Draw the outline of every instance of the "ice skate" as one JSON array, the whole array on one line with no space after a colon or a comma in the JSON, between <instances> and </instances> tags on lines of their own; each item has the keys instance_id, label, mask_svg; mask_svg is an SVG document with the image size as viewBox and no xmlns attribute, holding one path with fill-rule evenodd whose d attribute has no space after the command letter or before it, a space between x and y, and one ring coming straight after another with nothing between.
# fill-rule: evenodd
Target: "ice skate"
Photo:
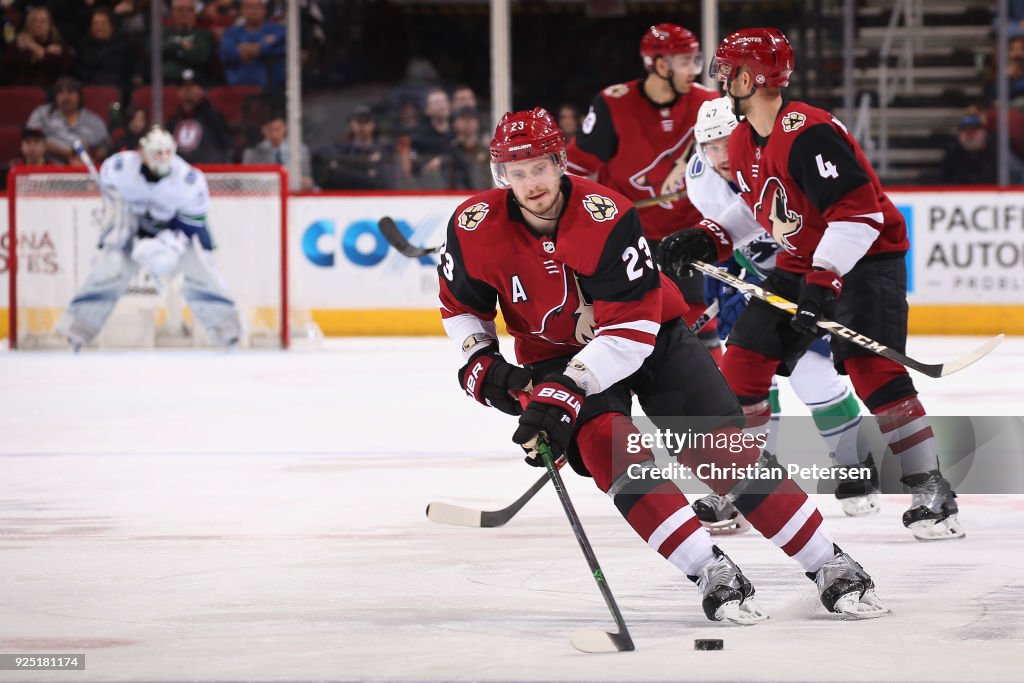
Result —
<instances>
[{"instance_id":1,"label":"ice skate","mask_svg":"<svg viewBox=\"0 0 1024 683\"><path fill-rule=\"evenodd\" d=\"M875 593L873 581L859 564L835 546L836 556L827 562L815 573L807 573L808 578L814 580L818 588L821 601L828 611L853 619L869 619L887 615L892 612L883 605Z\"/></svg>"},{"instance_id":2,"label":"ice skate","mask_svg":"<svg viewBox=\"0 0 1024 683\"><path fill-rule=\"evenodd\" d=\"M958 520L958 506L955 500L956 496L949 483L937 469L928 472L910 475L901 478L902 482L911 489L912 497L911 507L903 515L903 523L918 540L926 541L951 539L965 537L965 532Z\"/></svg>"},{"instance_id":3,"label":"ice skate","mask_svg":"<svg viewBox=\"0 0 1024 683\"><path fill-rule=\"evenodd\" d=\"M877 486L878 474L870 454L867 459L861 467L869 467L871 471L871 479L839 479L835 491L835 496L839 502L845 515L852 517L861 517L876 514L880 511L880 495Z\"/></svg>"},{"instance_id":4,"label":"ice skate","mask_svg":"<svg viewBox=\"0 0 1024 683\"><path fill-rule=\"evenodd\" d=\"M738 568L725 553L716 546L714 548L715 559L702 569L698 577L688 577L696 583L703 598L702 606L708 619L714 621L725 621L739 625L751 625L765 621L769 617L753 599L755 589Z\"/></svg>"},{"instance_id":5,"label":"ice skate","mask_svg":"<svg viewBox=\"0 0 1024 683\"><path fill-rule=\"evenodd\" d=\"M743 533L752 527L739 512L728 498L715 494L711 494L692 503L692 507L697 517L711 535L730 535Z\"/></svg>"}]
</instances>

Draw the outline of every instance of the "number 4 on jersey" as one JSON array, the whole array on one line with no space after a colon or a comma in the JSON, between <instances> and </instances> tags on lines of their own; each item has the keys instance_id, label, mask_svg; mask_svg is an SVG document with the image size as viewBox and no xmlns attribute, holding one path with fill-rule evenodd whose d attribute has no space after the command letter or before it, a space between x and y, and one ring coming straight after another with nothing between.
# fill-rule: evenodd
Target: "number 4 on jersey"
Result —
<instances>
[{"instance_id":1,"label":"number 4 on jersey","mask_svg":"<svg viewBox=\"0 0 1024 683\"><path fill-rule=\"evenodd\" d=\"M824 160L820 153L816 157L817 167L822 178L838 178L838 172L836 167L832 162Z\"/></svg>"}]
</instances>

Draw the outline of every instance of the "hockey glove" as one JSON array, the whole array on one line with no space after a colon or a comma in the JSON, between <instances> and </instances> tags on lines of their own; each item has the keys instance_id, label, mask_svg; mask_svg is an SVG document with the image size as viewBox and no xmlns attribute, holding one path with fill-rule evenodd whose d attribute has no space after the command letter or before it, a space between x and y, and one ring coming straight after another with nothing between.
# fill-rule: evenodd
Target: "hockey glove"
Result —
<instances>
[{"instance_id":1,"label":"hockey glove","mask_svg":"<svg viewBox=\"0 0 1024 683\"><path fill-rule=\"evenodd\" d=\"M671 234L660 242L658 252L658 261L661 269L672 277L679 278L686 276L690 271L689 265L695 261L716 262L728 258L731 253L731 240L722 227L712 221L706 219L701 221L700 226L681 230Z\"/></svg>"},{"instance_id":2,"label":"hockey glove","mask_svg":"<svg viewBox=\"0 0 1024 683\"><path fill-rule=\"evenodd\" d=\"M460 369L458 375L460 384L468 395L485 405L494 407L509 415L521 415L523 410L519 402L510 392L524 390L531 380L531 375L526 369L507 362L497 350L492 346L480 350L472 356L467 364Z\"/></svg>"},{"instance_id":3,"label":"hockey glove","mask_svg":"<svg viewBox=\"0 0 1024 683\"><path fill-rule=\"evenodd\" d=\"M817 327L817 322L824 318L832 318L836 305L836 300L840 293L842 286L842 279L840 275L829 270L816 268L804 276L801 282L797 311L791 322L792 327L799 332L806 335L819 336L825 332Z\"/></svg>"},{"instance_id":4,"label":"hockey glove","mask_svg":"<svg viewBox=\"0 0 1024 683\"><path fill-rule=\"evenodd\" d=\"M526 462L533 466L543 467L544 463L538 451L528 444L540 434L545 434L555 460L565 453L571 441L584 399L584 394L573 380L564 375L551 375L543 382L535 387L530 400L519 420L519 426L513 435L512 440L523 447L527 454Z\"/></svg>"}]
</instances>

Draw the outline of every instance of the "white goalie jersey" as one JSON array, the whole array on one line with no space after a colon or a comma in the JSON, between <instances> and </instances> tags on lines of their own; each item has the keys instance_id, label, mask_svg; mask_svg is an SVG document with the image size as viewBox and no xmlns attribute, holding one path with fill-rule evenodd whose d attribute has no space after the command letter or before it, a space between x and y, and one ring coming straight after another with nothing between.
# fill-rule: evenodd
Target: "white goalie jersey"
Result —
<instances>
[{"instance_id":1,"label":"white goalie jersey","mask_svg":"<svg viewBox=\"0 0 1024 683\"><path fill-rule=\"evenodd\" d=\"M172 158L169 174L158 179L147 177L141 153L134 151L125 151L114 155L103 163L100 170L100 181L104 194L118 199L131 217L132 235L137 230L144 236L154 235L164 228L180 229L188 239L195 235L206 250L214 247L207 229L207 213L209 209L209 192L204 174L176 155Z\"/></svg>"}]
</instances>

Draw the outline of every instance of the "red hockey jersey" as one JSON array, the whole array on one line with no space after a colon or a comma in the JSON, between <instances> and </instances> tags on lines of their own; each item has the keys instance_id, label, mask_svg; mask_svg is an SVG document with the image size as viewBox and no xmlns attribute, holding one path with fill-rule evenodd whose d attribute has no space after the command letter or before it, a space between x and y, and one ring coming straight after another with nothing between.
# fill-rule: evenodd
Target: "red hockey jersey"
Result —
<instances>
[{"instance_id":1,"label":"red hockey jersey","mask_svg":"<svg viewBox=\"0 0 1024 683\"><path fill-rule=\"evenodd\" d=\"M786 101L780 111L768 138L761 138L747 120L734 130L729 142L729 160L742 196L760 224L785 249L779 253L777 264L782 269L800 273L810 271L814 257L824 260L844 274L864 255L905 252L909 247L905 223L902 215L884 192L878 179L858 144L840 122L828 112L800 102Z\"/></svg>"},{"instance_id":2,"label":"red hockey jersey","mask_svg":"<svg viewBox=\"0 0 1024 683\"><path fill-rule=\"evenodd\" d=\"M669 106L659 106L645 96L639 80L606 88L595 97L579 131L567 148L570 171L580 175L595 176L599 182L621 193L633 202L684 190L686 165L694 144L693 129L701 103L718 97L715 92L695 83L687 94L679 97ZM640 217L648 238L659 239L677 230L696 225L702 217L686 197L639 210Z\"/></svg>"},{"instance_id":3,"label":"red hockey jersey","mask_svg":"<svg viewBox=\"0 0 1024 683\"><path fill-rule=\"evenodd\" d=\"M496 306L500 306L509 333L514 337L518 361L525 364L570 354L589 370L591 381L586 393L598 392L633 373L651 352L661 323L680 316L687 309L677 287L657 270L636 212L626 197L587 179L564 177L561 184L566 203L554 234L542 237L529 227L510 189L494 189L473 196L458 207L449 222L445 246L440 255L439 274L441 315L448 335L460 344L472 334L483 333L492 337Z\"/></svg>"}]
</instances>

